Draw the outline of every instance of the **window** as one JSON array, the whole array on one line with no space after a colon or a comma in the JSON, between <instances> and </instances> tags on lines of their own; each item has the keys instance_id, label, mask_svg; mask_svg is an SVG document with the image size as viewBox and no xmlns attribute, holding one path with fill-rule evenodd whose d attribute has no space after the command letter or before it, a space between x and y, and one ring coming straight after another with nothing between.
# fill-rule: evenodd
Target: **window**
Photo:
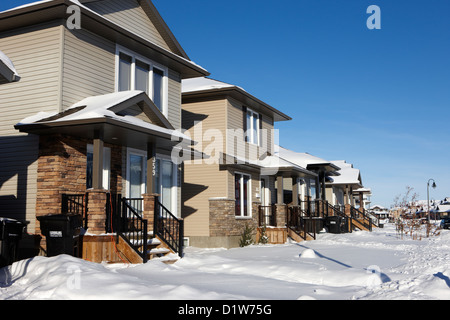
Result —
<instances>
[{"instance_id":1,"label":"window","mask_svg":"<svg viewBox=\"0 0 450 320\"><path fill-rule=\"evenodd\" d=\"M103 153L103 180L102 185L104 189L108 190L110 187L110 171L111 153L111 149L104 146ZM93 145L88 143L87 148L87 155L86 178L86 188L89 189L93 186L92 182L93 174Z\"/></svg>"},{"instance_id":2,"label":"window","mask_svg":"<svg viewBox=\"0 0 450 320\"><path fill-rule=\"evenodd\" d=\"M136 65L135 84L136 90L144 91L145 92L149 95L149 83L150 65L145 63L138 60L136 60Z\"/></svg>"},{"instance_id":3,"label":"window","mask_svg":"<svg viewBox=\"0 0 450 320\"><path fill-rule=\"evenodd\" d=\"M259 145L260 123L260 115L257 113L249 109L247 109L246 116L246 141L251 143L254 144Z\"/></svg>"},{"instance_id":4,"label":"window","mask_svg":"<svg viewBox=\"0 0 450 320\"><path fill-rule=\"evenodd\" d=\"M120 53L119 60L119 91L126 91L131 89L131 76L132 58L122 53Z\"/></svg>"},{"instance_id":5,"label":"window","mask_svg":"<svg viewBox=\"0 0 450 320\"><path fill-rule=\"evenodd\" d=\"M236 173L235 176L235 217L251 217L251 189L250 182L251 178L249 175Z\"/></svg>"},{"instance_id":6,"label":"window","mask_svg":"<svg viewBox=\"0 0 450 320\"><path fill-rule=\"evenodd\" d=\"M153 101L157 107L161 110L162 110L164 92L163 91L163 87L164 71L160 70L161 69L154 68L153 71Z\"/></svg>"},{"instance_id":7,"label":"window","mask_svg":"<svg viewBox=\"0 0 450 320\"><path fill-rule=\"evenodd\" d=\"M138 90L146 92L147 94L162 113L167 116L168 90L167 68L159 65L143 57L141 57L125 49L117 47L117 91Z\"/></svg>"}]
</instances>

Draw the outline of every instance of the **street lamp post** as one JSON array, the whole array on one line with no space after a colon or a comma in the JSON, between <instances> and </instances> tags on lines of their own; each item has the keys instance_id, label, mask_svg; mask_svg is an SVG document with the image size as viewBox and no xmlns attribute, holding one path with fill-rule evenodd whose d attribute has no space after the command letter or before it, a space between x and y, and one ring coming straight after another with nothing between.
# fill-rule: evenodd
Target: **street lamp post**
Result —
<instances>
[{"instance_id":1,"label":"street lamp post","mask_svg":"<svg viewBox=\"0 0 450 320\"><path fill-rule=\"evenodd\" d=\"M432 188L436 188L436 184L434 180L435 179L429 179L427 183L427 196L428 212L428 222L430 222L430 211L429 196L429 192L430 182L433 181Z\"/></svg>"}]
</instances>

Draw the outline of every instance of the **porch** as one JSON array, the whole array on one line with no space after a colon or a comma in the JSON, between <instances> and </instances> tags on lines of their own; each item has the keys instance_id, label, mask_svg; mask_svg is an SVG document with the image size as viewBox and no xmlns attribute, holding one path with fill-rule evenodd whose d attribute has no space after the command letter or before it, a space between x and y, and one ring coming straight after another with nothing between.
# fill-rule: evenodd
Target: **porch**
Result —
<instances>
[{"instance_id":1,"label":"porch","mask_svg":"<svg viewBox=\"0 0 450 320\"><path fill-rule=\"evenodd\" d=\"M114 194L107 192L97 192L91 191L84 194L63 194L61 213L66 214L77 214L82 217L84 230L88 230L96 217L90 213L90 209L97 206L103 206L105 213L103 222L95 221L97 229L103 224L103 234L84 233L81 237L81 248L79 257L92 262L111 262L144 263L155 257L161 257L173 252L180 257L183 257L184 221L176 217L166 208L162 205L156 194L147 194L140 198L126 198L119 194ZM173 257L170 261L174 261Z\"/></svg>"},{"instance_id":2,"label":"porch","mask_svg":"<svg viewBox=\"0 0 450 320\"><path fill-rule=\"evenodd\" d=\"M346 233L358 230L372 231L372 227L378 227L378 220L367 212L361 211L351 205L331 205L328 201L320 199L308 199L304 201L298 201L298 204L275 204L268 206L259 206L258 211L258 231L257 240L264 232L270 243L285 243L287 236L296 241L315 240L318 233L325 228L327 228L327 220L332 217L339 217L340 224L337 228L339 233ZM284 230L284 235L280 237L280 233Z\"/></svg>"},{"instance_id":3,"label":"porch","mask_svg":"<svg viewBox=\"0 0 450 320\"><path fill-rule=\"evenodd\" d=\"M89 255L90 261L99 261L110 254L96 254L96 252L111 252L111 244L105 241L105 235L116 236L114 251L123 243L133 250L122 249L138 255L131 259L145 262L153 253L148 254L149 243L156 243L155 237L162 245L166 244L172 251L182 255L182 250L176 242L183 238L183 221L177 217L178 177L179 165L172 162L172 151L189 153L187 145L191 143L190 139L175 130L170 123L143 91L124 91L96 97L91 97L84 99L67 110L54 115L27 119L16 125L19 131L39 136L39 156L37 160L38 169L36 199L36 216L65 213L82 210L86 233L85 255ZM36 222L35 234L40 234L39 222ZM167 228L178 230L167 233Z\"/></svg>"}]
</instances>

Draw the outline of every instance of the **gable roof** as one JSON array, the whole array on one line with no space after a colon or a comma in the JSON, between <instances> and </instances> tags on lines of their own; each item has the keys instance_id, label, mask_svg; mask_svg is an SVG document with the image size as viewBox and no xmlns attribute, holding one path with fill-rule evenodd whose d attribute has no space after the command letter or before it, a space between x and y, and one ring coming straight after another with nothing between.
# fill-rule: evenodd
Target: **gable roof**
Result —
<instances>
[{"instance_id":1,"label":"gable roof","mask_svg":"<svg viewBox=\"0 0 450 320\"><path fill-rule=\"evenodd\" d=\"M157 36L160 37L167 47L176 54L190 60L186 53L177 40L170 29L161 16L151 0L78 0L81 4L102 15L122 26L129 29L145 38L150 40L150 38L146 36L146 30L142 30L146 26L145 22L149 21L152 25L151 28L154 28L158 32ZM136 22L141 23L138 28L133 27L133 23L124 23L119 16L117 20L114 18L115 14L121 11L131 12L133 18L137 20ZM144 20L143 14L147 21ZM152 33L153 29L149 31Z\"/></svg>"},{"instance_id":2,"label":"gable roof","mask_svg":"<svg viewBox=\"0 0 450 320\"><path fill-rule=\"evenodd\" d=\"M11 60L1 51L0 52L0 81L3 77L7 82L19 81L20 77L15 68Z\"/></svg>"},{"instance_id":3,"label":"gable roof","mask_svg":"<svg viewBox=\"0 0 450 320\"><path fill-rule=\"evenodd\" d=\"M171 51L143 37L124 25L120 25L97 12L84 5L93 1L90 0L50 0L41 0L0 12L0 32L36 24L49 21L67 19L67 8L72 5L76 5L80 8L82 28L93 32L101 36L114 42L121 42L122 45L144 46L146 51L151 50L155 59L180 73L182 78L205 76L209 75L208 71L190 60L173 35L153 5L150 0L140 0L144 9L153 21L157 21L158 29L171 49Z\"/></svg>"},{"instance_id":4,"label":"gable roof","mask_svg":"<svg viewBox=\"0 0 450 320\"><path fill-rule=\"evenodd\" d=\"M123 122L127 122L142 127L149 127L153 128L156 126L173 131L174 129L170 123L158 109L144 91L132 90L134 91L126 91L118 92L97 96L88 97L74 104L63 112L55 113L41 112L26 118L16 125L18 127L35 124L36 125L48 125L60 123L75 122L81 122L84 120L88 120L106 118L114 119ZM120 115L120 112L134 105L138 105L141 109L149 118L149 122L126 115Z\"/></svg>"},{"instance_id":5,"label":"gable roof","mask_svg":"<svg viewBox=\"0 0 450 320\"><path fill-rule=\"evenodd\" d=\"M206 77L196 77L198 78L182 79L182 90L183 98L190 98L194 99L197 97L211 97L219 95L228 95L241 102L258 111L263 111L263 113L269 114L273 117L274 121L281 121L292 120L292 118L275 108L262 101L249 93L241 87L231 84Z\"/></svg>"},{"instance_id":6,"label":"gable roof","mask_svg":"<svg viewBox=\"0 0 450 320\"><path fill-rule=\"evenodd\" d=\"M344 160L337 161L333 161L331 162L341 168L337 171L341 174L339 176L329 177L330 183L333 184L356 185L354 186L362 187L362 183L361 179L360 170L352 167L354 165L348 163Z\"/></svg>"}]
</instances>

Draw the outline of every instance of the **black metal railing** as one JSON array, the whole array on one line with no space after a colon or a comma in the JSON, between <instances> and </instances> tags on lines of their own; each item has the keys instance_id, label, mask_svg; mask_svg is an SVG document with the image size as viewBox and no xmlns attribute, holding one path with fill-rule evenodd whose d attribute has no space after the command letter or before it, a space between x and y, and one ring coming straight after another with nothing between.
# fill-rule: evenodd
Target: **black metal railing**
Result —
<instances>
[{"instance_id":1,"label":"black metal railing","mask_svg":"<svg viewBox=\"0 0 450 320\"><path fill-rule=\"evenodd\" d=\"M154 231L154 235L156 235L164 242L175 252L181 257L183 256L184 226L184 220L175 216L165 207L158 201L156 201L155 204Z\"/></svg>"},{"instance_id":2,"label":"black metal railing","mask_svg":"<svg viewBox=\"0 0 450 320\"><path fill-rule=\"evenodd\" d=\"M352 220L352 223L355 225L353 221L354 220L355 220L365 228L369 230L370 231L372 231L372 219L369 217L363 212L359 210L352 206L350 208L350 216Z\"/></svg>"},{"instance_id":3,"label":"black metal railing","mask_svg":"<svg viewBox=\"0 0 450 320\"><path fill-rule=\"evenodd\" d=\"M142 212L138 212L137 202L143 202L143 199L133 199L121 198L119 194L116 199L113 209L115 214L112 215L112 225L115 226L117 237L121 236L138 255L142 258L145 264L148 260L148 221L142 218ZM142 208L142 203L139 207Z\"/></svg>"},{"instance_id":4,"label":"black metal railing","mask_svg":"<svg viewBox=\"0 0 450 320\"><path fill-rule=\"evenodd\" d=\"M276 210L273 205L269 206L259 206L258 210L259 214L259 227L268 226L276 226L277 224L276 219Z\"/></svg>"},{"instance_id":5,"label":"black metal railing","mask_svg":"<svg viewBox=\"0 0 450 320\"><path fill-rule=\"evenodd\" d=\"M87 194L62 194L61 211L62 214L77 214L82 216L83 223L83 227L87 230L87 217L88 199Z\"/></svg>"},{"instance_id":6,"label":"black metal railing","mask_svg":"<svg viewBox=\"0 0 450 320\"><path fill-rule=\"evenodd\" d=\"M306 240L308 235L314 239L316 239L317 228L316 224L317 217L312 216L308 215L308 210L312 207L304 207L300 206L288 206L287 211L287 226L305 240Z\"/></svg>"}]
</instances>

